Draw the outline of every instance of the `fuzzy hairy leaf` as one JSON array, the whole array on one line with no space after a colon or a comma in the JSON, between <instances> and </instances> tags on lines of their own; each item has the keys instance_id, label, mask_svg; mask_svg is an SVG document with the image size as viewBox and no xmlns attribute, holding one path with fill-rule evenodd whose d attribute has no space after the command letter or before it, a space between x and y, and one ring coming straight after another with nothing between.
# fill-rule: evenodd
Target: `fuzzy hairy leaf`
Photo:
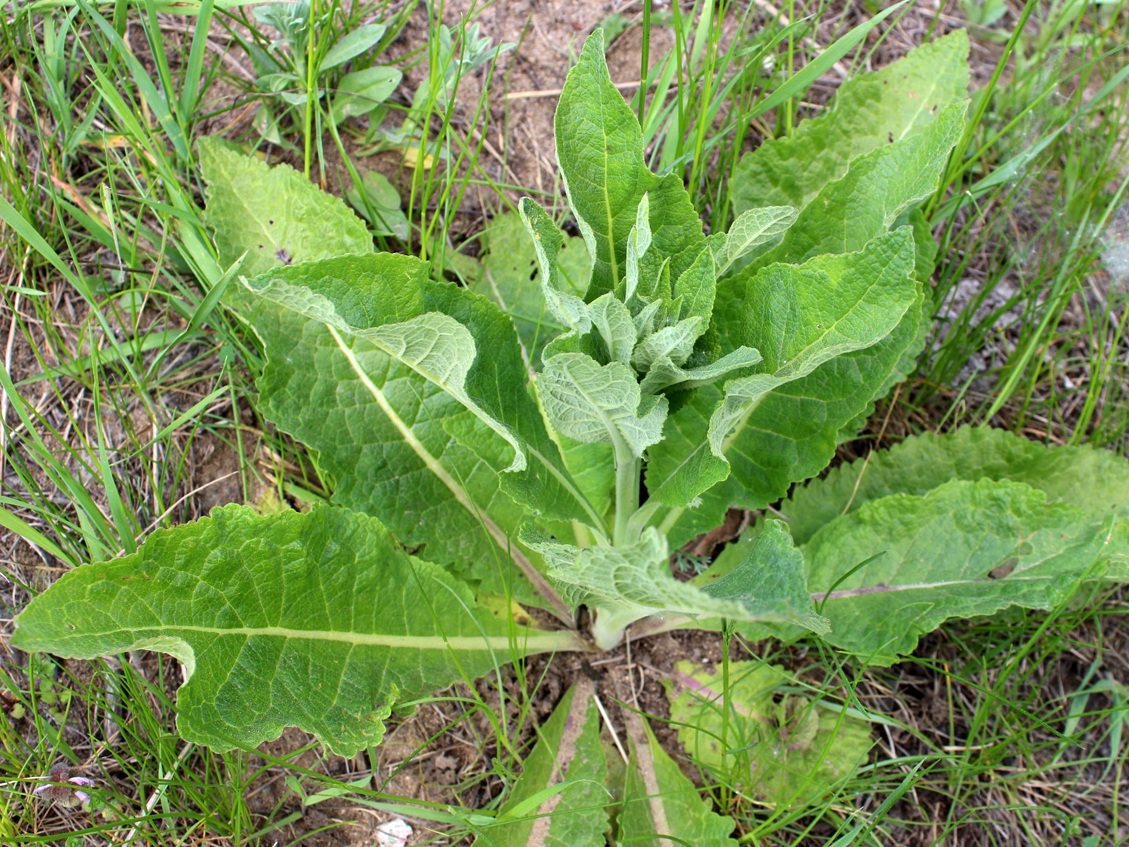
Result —
<instances>
[{"instance_id":1,"label":"fuzzy hairy leaf","mask_svg":"<svg viewBox=\"0 0 1129 847\"><path fill-rule=\"evenodd\" d=\"M1050 609L1063 600L1081 579L1101 577L1113 562L1118 576L1123 576L1129 551L1129 523L1123 517L1094 521L1076 506L1047 502L1047 494L1023 483L989 479L957 480L943 484L923 496L896 494L868 502L821 528L802 549L808 565L808 584L821 611L832 622L828 641L875 664L889 664L913 650L919 638L951 618L988 615L1010 606Z\"/></svg>"},{"instance_id":2,"label":"fuzzy hairy leaf","mask_svg":"<svg viewBox=\"0 0 1129 847\"><path fill-rule=\"evenodd\" d=\"M1049 501L1067 503L1079 508L1092 520L1103 520L1113 515L1129 517L1129 461L1109 451L1091 448L1046 446L999 429L963 427L948 435L929 433L910 438L896 446L832 470L827 476L797 489L781 508L798 543L807 542L822 526L868 502L897 493L922 495L950 480L1010 480L1024 483L1046 493Z\"/></svg>"},{"instance_id":3,"label":"fuzzy hairy leaf","mask_svg":"<svg viewBox=\"0 0 1129 847\"><path fill-rule=\"evenodd\" d=\"M797 218L798 210L790 206L766 206L751 208L739 214L722 238L711 236L709 241L717 263L717 275L720 276L749 254L764 249L778 241Z\"/></svg>"},{"instance_id":4,"label":"fuzzy hairy leaf","mask_svg":"<svg viewBox=\"0 0 1129 847\"><path fill-rule=\"evenodd\" d=\"M184 666L185 682L178 695L178 730L187 739L220 750L251 747L277 737L287 725L315 734L336 752L347 757L381 740L392 705L493 669L516 642L533 651L563 647L562 634L519 630L514 641L510 624L477 607L467 588L438 566L403 554L377 520L345 509L319 507L307 514L292 512L263 517L246 507L228 506L199 521L152 535L137 554L74 569L33 601L19 617L12 643L21 649L83 659L146 648L174 655Z\"/></svg>"},{"instance_id":5,"label":"fuzzy hairy leaf","mask_svg":"<svg viewBox=\"0 0 1129 847\"><path fill-rule=\"evenodd\" d=\"M636 457L641 457L646 448L659 441L667 411L667 402L665 397L642 397L634 373L628 366L616 361L603 366L583 353L563 353L549 358L537 384L546 414L554 429L567 437L586 443L624 443Z\"/></svg>"},{"instance_id":6,"label":"fuzzy hairy leaf","mask_svg":"<svg viewBox=\"0 0 1129 847\"><path fill-rule=\"evenodd\" d=\"M698 790L663 749L644 720L632 714L626 718L632 759L627 768L622 808L618 817L618 843L645 847L668 847L671 843L694 845L698 847L736 847L737 842L729 837L735 826L734 819L714 813L709 801L701 797Z\"/></svg>"},{"instance_id":7,"label":"fuzzy hairy leaf","mask_svg":"<svg viewBox=\"0 0 1129 847\"><path fill-rule=\"evenodd\" d=\"M537 575L513 545L516 529L532 510L560 519L598 519L570 477L533 400L524 390L525 368L510 320L488 301L468 291L427 279L427 266L411 257L374 253L279 269L251 282L251 287L275 298L252 319L268 355L260 385L263 409L270 419L318 452L318 466L334 478L334 501L381 518L404 544L425 546L427 558L463 570L498 594L514 576L508 564L512 555L527 578L538 584ZM412 361L430 347L400 350L391 344L406 326L421 330L420 320L441 325L461 335L463 357L473 349L490 350L489 355L476 355L462 378L463 390L454 393ZM501 474L514 463L514 442L527 454L527 470ZM513 436L512 444L465 403L465 398ZM429 338L434 326L418 337Z\"/></svg>"},{"instance_id":8,"label":"fuzzy hairy leaf","mask_svg":"<svg viewBox=\"0 0 1129 847\"><path fill-rule=\"evenodd\" d=\"M524 198L519 205L519 213L531 238L540 269L540 288L544 303L555 320L570 330L582 333L587 331L590 325L584 302L579 295L562 288L558 280L560 255L565 243L565 237L551 217L537 204L528 198Z\"/></svg>"},{"instance_id":9,"label":"fuzzy hairy leaf","mask_svg":"<svg viewBox=\"0 0 1129 847\"><path fill-rule=\"evenodd\" d=\"M567 598L575 604L584 604L609 610L604 618L614 618L617 625L623 626L652 614L677 614L706 617L725 617L758 620L758 616L749 614L737 600L714 598L695 586L675 579L670 570L668 549L663 538L652 529L646 531L639 542L630 545L578 548L527 533L523 538L526 544L543 556L548 564L550 577L565 590ZM604 626L612 626L606 619Z\"/></svg>"},{"instance_id":10,"label":"fuzzy hairy leaf","mask_svg":"<svg viewBox=\"0 0 1129 847\"><path fill-rule=\"evenodd\" d=\"M609 808L613 798L607 787L608 765L600 735L600 717L592 696L594 687L590 680L583 678L568 690L548 720L539 730L537 743L523 763L523 771L508 799L499 811L497 821L476 844L511 847L604 847L609 823Z\"/></svg>"},{"instance_id":11,"label":"fuzzy hairy leaf","mask_svg":"<svg viewBox=\"0 0 1129 847\"><path fill-rule=\"evenodd\" d=\"M723 673L697 669L688 662L679 662L675 676L667 686L672 720L677 727L679 740L695 760L725 776L726 781L779 807L788 808L819 800L864 763L872 744L870 724L825 703L781 691L793 681L781 668L757 662L733 662L728 667L728 687Z\"/></svg>"},{"instance_id":12,"label":"fuzzy hairy leaf","mask_svg":"<svg viewBox=\"0 0 1129 847\"><path fill-rule=\"evenodd\" d=\"M522 540L546 559L550 575L571 602L596 607L602 629L612 632L650 615L682 615L690 617L799 624L819 632L826 631L826 622L812 612L811 600L805 588L802 557L793 548L786 529L781 525L767 529L758 543L744 548L744 555L732 562L725 576L701 587L677 580L670 571L669 551L662 536L652 528L645 530L639 542L629 545L579 548L527 533Z\"/></svg>"},{"instance_id":13,"label":"fuzzy hairy leaf","mask_svg":"<svg viewBox=\"0 0 1129 847\"><path fill-rule=\"evenodd\" d=\"M777 204L805 207L826 184L842 177L857 157L918 132L946 107L968 97L968 38L964 30L960 30L916 49L879 72L851 78L840 87L829 110L822 116L801 122L795 131L778 139L770 139L740 161L732 182L733 209L739 214L758 205Z\"/></svg>"},{"instance_id":14,"label":"fuzzy hairy leaf","mask_svg":"<svg viewBox=\"0 0 1129 847\"><path fill-rule=\"evenodd\" d=\"M252 276L282 265L373 251L372 239L363 223L339 198L322 191L301 174L283 163L272 167L256 157L238 153L216 139L205 138L198 142L200 168L208 185L207 194L206 222L215 230L215 239L221 262L228 266L247 252L241 273Z\"/></svg>"}]
</instances>

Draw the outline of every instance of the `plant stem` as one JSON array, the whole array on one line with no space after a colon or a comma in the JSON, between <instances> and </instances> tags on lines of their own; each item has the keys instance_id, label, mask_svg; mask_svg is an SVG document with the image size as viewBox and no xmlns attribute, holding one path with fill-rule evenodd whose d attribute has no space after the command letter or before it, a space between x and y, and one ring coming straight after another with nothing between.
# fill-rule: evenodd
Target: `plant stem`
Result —
<instances>
[{"instance_id":1,"label":"plant stem","mask_svg":"<svg viewBox=\"0 0 1129 847\"><path fill-rule=\"evenodd\" d=\"M315 24L317 12L317 0L311 0L309 8L307 29L306 82L306 95L304 115L304 174L309 179L311 170L311 146L312 142L314 98L317 82L315 62L316 56L315 33Z\"/></svg>"},{"instance_id":2,"label":"plant stem","mask_svg":"<svg viewBox=\"0 0 1129 847\"><path fill-rule=\"evenodd\" d=\"M616 492L615 523L613 535L613 543L619 547L633 542L630 520L639 507L641 461L636 458L627 444L618 438L613 442L616 474Z\"/></svg>"}]
</instances>

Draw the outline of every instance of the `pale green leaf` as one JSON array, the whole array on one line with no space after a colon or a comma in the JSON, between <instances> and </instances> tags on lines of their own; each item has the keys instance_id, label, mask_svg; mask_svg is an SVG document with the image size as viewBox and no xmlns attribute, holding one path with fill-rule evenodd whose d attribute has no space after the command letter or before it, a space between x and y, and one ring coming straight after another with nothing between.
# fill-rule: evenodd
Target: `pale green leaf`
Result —
<instances>
[{"instance_id":1,"label":"pale green leaf","mask_svg":"<svg viewBox=\"0 0 1129 847\"><path fill-rule=\"evenodd\" d=\"M548 720L539 729L537 743L524 762L522 774L498 814L497 821L476 844L500 847L604 847L609 823L608 808L614 799L607 788L608 766L600 734L600 716L593 697L594 684L582 677L566 693Z\"/></svg>"},{"instance_id":2,"label":"pale green leaf","mask_svg":"<svg viewBox=\"0 0 1129 847\"><path fill-rule=\"evenodd\" d=\"M256 157L240 154L218 140L206 138L198 142L200 168L207 183L205 220L214 231L221 264L229 265L248 252L240 272L251 277L277 266L373 251L372 239L361 220L339 199L322 191L294 169L284 163L271 167Z\"/></svg>"},{"instance_id":3,"label":"pale green leaf","mask_svg":"<svg viewBox=\"0 0 1129 847\"><path fill-rule=\"evenodd\" d=\"M645 193L640 200L637 208L635 225L628 235L626 251L626 276L624 300L629 302L635 294L639 283L640 263L642 258L650 248L652 238L649 219L649 196Z\"/></svg>"},{"instance_id":4,"label":"pale green leaf","mask_svg":"<svg viewBox=\"0 0 1129 847\"><path fill-rule=\"evenodd\" d=\"M753 794L776 806L787 809L822 799L864 763L872 743L869 723L825 702L783 692L793 681L784 671L774 666L752 661L729 663L727 688L725 673L696 669L688 662L680 662L668 688L671 704L671 718L677 727L679 739L693 759L721 775L733 788Z\"/></svg>"},{"instance_id":5,"label":"pale green leaf","mask_svg":"<svg viewBox=\"0 0 1129 847\"><path fill-rule=\"evenodd\" d=\"M631 315L626 305L611 292L599 297L588 306L589 315L593 326L600 336L607 351L609 361L630 364L637 340L636 329Z\"/></svg>"},{"instance_id":6,"label":"pale green leaf","mask_svg":"<svg viewBox=\"0 0 1129 847\"><path fill-rule=\"evenodd\" d=\"M731 583L726 596L715 596L694 585L674 579L669 562L669 552L665 539L652 528L647 528L638 542L628 545L579 548L536 536L527 531L522 540L546 559L549 575L573 604L586 604L596 609L601 632L616 633L631 623L651 615L680 615L703 618L724 618L749 621L789 621L803 615L792 608L795 597L774 596L770 593L796 577L783 576L780 583L750 578L742 584ZM742 589L764 590L764 597L750 595Z\"/></svg>"},{"instance_id":7,"label":"pale green leaf","mask_svg":"<svg viewBox=\"0 0 1129 847\"><path fill-rule=\"evenodd\" d=\"M627 768L622 808L618 817L618 843L641 847L669 847L672 843L702 847L736 847L737 842L729 837L736 825L732 818L718 815L657 741L646 722L637 715L626 716L632 759Z\"/></svg>"},{"instance_id":8,"label":"pale green leaf","mask_svg":"<svg viewBox=\"0 0 1129 847\"><path fill-rule=\"evenodd\" d=\"M685 368L677 365L668 357L660 357L652 363L641 383L641 390L644 394L657 392L668 387L676 386L682 389L689 389L711 384L733 371L750 367L759 363L763 359L757 350L746 347L740 347L712 363L690 368Z\"/></svg>"},{"instance_id":9,"label":"pale green leaf","mask_svg":"<svg viewBox=\"0 0 1129 847\"><path fill-rule=\"evenodd\" d=\"M527 652L564 648L563 634L517 629L476 606L467 588L437 566L405 555L377 520L341 508L319 507L307 514L289 512L262 517L249 508L234 506L214 510L209 518L152 535L139 552L115 560L82 566L64 575L21 613L11 642L21 649L83 659L148 648L171 654L183 664L185 681L177 696L178 728L184 738L220 750L248 748L277 737L287 725L315 734L338 754L349 756L382 740L384 721L395 704L484 673L509 660L511 644Z\"/></svg>"},{"instance_id":10,"label":"pale green leaf","mask_svg":"<svg viewBox=\"0 0 1129 847\"><path fill-rule=\"evenodd\" d=\"M716 294L717 273L713 253L709 248L701 250L693 262L676 278L672 292L674 301L680 303L679 315L683 320L698 317L702 322L703 332L712 315Z\"/></svg>"},{"instance_id":11,"label":"pale green leaf","mask_svg":"<svg viewBox=\"0 0 1129 847\"><path fill-rule=\"evenodd\" d=\"M693 351L695 341L701 336L705 328L703 319L697 315L679 321L673 325L661 328L640 341L632 354L631 361L638 372L646 373L656 361L662 359L669 360L677 366L683 365Z\"/></svg>"},{"instance_id":12,"label":"pale green leaf","mask_svg":"<svg viewBox=\"0 0 1129 847\"><path fill-rule=\"evenodd\" d=\"M801 122L792 134L769 140L741 160L733 180L731 192L735 211L739 214L758 205L779 204L804 208L825 185L842 177L855 158L916 133L933 121L942 109L967 97L968 79L968 37L962 29L916 49L879 72L856 77L842 84L826 114Z\"/></svg>"},{"instance_id":13,"label":"pale green leaf","mask_svg":"<svg viewBox=\"0 0 1129 847\"><path fill-rule=\"evenodd\" d=\"M1112 558L1122 567L1129 552L1129 523L1123 519L1090 520L1080 508L1062 503L1048 503L1046 494L1024 483L987 479L977 481L957 480L943 484L923 496L896 494L872 501L822 527L802 549L808 564L808 583L818 605L832 623L828 641L875 664L889 664L913 650L919 638L952 618L988 615L1010 606L1049 609L1060 603L1083 578L1101 577Z\"/></svg>"},{"instance_id":14,"label":"pale green leaf","mask_svg":"<svg viewBox=\"0 0 1129 847\"><path fill-rule=\"evenodd\" d=\"M590 326L588 314L583 300L575 294L561 289L558 280L558 261L564 242L564 236L557 225L541 207L529 198L524 198L519 205L519 213L532 239L540 268L540 287L544 301L551 315L566 327L579 333L587 332Z\"/></svg>"},{"instance_id":15,"label":"pale green leaf","mask_svg":"<svg viewBox=\"0 0 1129 847\"><path fill-rule=\"evenodd\" d=\"M989 479L1022 482L1046 493L1050 502L1063 502L1080 508L1090 520L1103 520L1114 515L1129 517L1129 462L1113 452L1086 447L1045 446L1000 429L964 427L951 434L923 434L854 462L836 467L824 478L797 489L781 508L798 543L805 542L823 526L868 502L896 493L922 495L948 481Z\"/></svg>"},{"instance_id":16,"label":"pale green leaf","mask_svg":"<svg viewBox=\"0 0 1129 847\"><path fill-rule=\"evenodd\" d=\"M748 209L737 216L727 232L719 238L709 237L717 266L716 275L720 277L740 260L777 242L797 218L799 210L791 206L762 206Z\"/></svg>"},{"instance_id":17,"label":"pale green leaf","mask_svg":"<svg viewBox=\"0 0 1129 847\"><path fill-rule=\"evenodd\" d=\"M568 437L586 443L600 442L625 444L636 457L641 457L646 449L660 440L667 409L666 398L642 397L633 370L619 361L603 365L581 353L564 353L548 359L537 384L546 414L555 430Z\"/></svg>"}]
</instances>

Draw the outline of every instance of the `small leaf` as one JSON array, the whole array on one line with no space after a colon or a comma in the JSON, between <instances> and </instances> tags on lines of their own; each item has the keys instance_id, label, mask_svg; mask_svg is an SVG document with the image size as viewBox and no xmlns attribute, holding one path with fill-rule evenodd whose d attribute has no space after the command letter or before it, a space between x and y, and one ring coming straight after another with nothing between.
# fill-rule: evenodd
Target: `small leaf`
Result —
<instances>
[{"instance_id":1,"label":"small leaf","mask_svg":"<svg viewBox=\"0 0 1129 847\"><path fill-rule=\"evenodd\" d=\"M582 353L565 353L554 356L548 360L537 384L546 414L554 429L566 436L585 443L601 442L626 444L636 457L641 457L646 449L660 440L667 407L666 398L642 397L632 368L618 362L602 365Z\"/></svg>"},{"instance_id":2,"label":"small leaf","mask_svg":"<svg viewBox=\"0 0 1129 847\"><path fill-rule=\"evenodd\" d=\"M677 365L668 357L660 357L652 363L641 385L641 390L644 394L655 393L665 388L676 386L682 389L690 389L712 384L735 370L749 368L761 362L762 358L758 351L747 347L740 347L712 363L687 369Z\"/></svg>"},{"instance_id":3,"label":"small leaf","mask_svg":"<svg viewBox=\"0 0 1129 847\"><path fill-rule=\"evenodd\" d=\"M254 747L292 725L316 735L338 753L347 757L382 740L384 721L395 704L493 669L516 643L528 652L559 647L562 634L517 630L476 606L467 588L437 566L401 553L379 521L344 509L321 507L309 512L259 516L251 508L232 506L214 510L209 518L152 535L137 554L73 569L37 598L20 614L11 643L26 651L47 651L63 657L89 658L141 649L161 650L180 660L186 678L177 698L178 728L183 738L221 750Z\"/></svg>"},{"instance_id":4,"label":"small leaf","mask_svg":"<svg viewBox=\"0 0 1129 847\"><path fill-rule=\"evenodd\" d=\"M575 294L562 290L558 282L558 258L565 239L557 225L540 206L528 198L524 198L519 205L519 213L531 236L541 270L541 290L550 314L568 328L578 333L587 332L590 326L587 310L583 300Z\"/></svg>"},{"instance_id":5,"label":"small leaf","mask_svg":"<svg viewBox=\"0 0 1129 847\"><path fill-rule=\"evenodd\" d=\"M632 363L638 372L646 372L659 359L669 360L678 367L684 364L693 351L694 344L704 331L704 322L701 317L691 316L671 326L664 327L646 337L637 345L631 358Z\"/></svg>"},{"instance_id":6,"label":"small leaf","mask_svg":"<svg viewBox=\"0 0 1129 847\"><path fill-rule=\"evenodd\" d=\"M748 209L737 216L723 239L719 239L710 246L716 246L717 276L721 276L737 262L760 248L764 248L778 241L797 218L798 210L790 206L766 206Z\"/></svg>"},{"instance_id":7,"label":"small leaf","mask_svg":"<svg viewBox=\"0 0 1129 847\"><path fill-rule=\"evenodd\" d=\"M608 352L608 360L625 364L630 364L637 338L636 330L627 306L610 291L593 301L588 308L592 324L600 336Z\"/></svg>"},{"instance_id":8,"label":"small leaf","mask_svg":"<svg viewBox=\"0 0 1129 847\"><path fill-rule=\"evenodd\" d=\"M346 199L372 226L378 235L393 235L402 240L407 240L410 233L410 224L402 209L402 201L396 189L384 175L377 171L362 171L360 190L350 188L346 190Z\"/></svg>"},{"instance_id":9,"label":"small leaf","mask_svg":"<svg viewBox=\"0 0 1129 847\"><path fill-rule=\"evenodd\" d=\"M245 253L249 254L240 270L246 276L253 276L275 267L350 254L372 252L372 239L361 220L339 199L322 191L294 169L282 163L271 168L258 158L237 153L219 141L205 138L198 142L200 166L207 184L206 222L214 229L221 264L229 266Z\"/></svg>"},{"instance_id":10,"label":"small leaf","mask_svg":"<svg viewBox=\"0 0 1129 847\"><path fill-rule=\"evenodd\" d=\"M789 809L820 800L864 763L872 744L869 724L837 707L782 692L792 679L778 667L750 661L729 663L727 689L723 672L698 671L688 662L679 662L668 692L671 702L671 717L678 730L679 739L694 760L717 773L738 790L750 792L780 808Z\"/></svg>"},{"instance_id":11,"label":"small leaf","mask_svg":"<svg viewBox=\"0 0 1129 847\"><path fill-rule=\"evenodd\" d=\"M383 37L387 29L387 25L380 23L371 23L352 30L335 43L322 59L320 67L322 71L328 70L339 66L374 47Z\"/></svg>"},{"instance_id":12,"label":"small leaf","mask_svg":"<svg viewBox=\"0 0 1129 847\"><path fill-rule=\"evenodd\" d=\"M400 84L403 73L398 68L375 66L347 74L339 82L333 95L331 118L336 125L346 118L366 115L384 103Z\"/></svg>"}]
</instances>

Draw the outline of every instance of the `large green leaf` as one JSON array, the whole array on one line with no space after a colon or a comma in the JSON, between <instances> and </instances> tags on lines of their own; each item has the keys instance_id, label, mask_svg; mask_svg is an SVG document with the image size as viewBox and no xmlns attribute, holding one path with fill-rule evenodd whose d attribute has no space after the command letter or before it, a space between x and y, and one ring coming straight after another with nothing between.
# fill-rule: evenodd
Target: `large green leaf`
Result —
<instances>
[{"instance_id":1,"label":"large green leaf","mask_svg":"<svg viewBox=\"0 0 1129 847\"><path fill-rule=\"evenodd\" d=\"M347 756L380 741L391 706L464 679L478 676L511 659L511 647L524 653L569 648L568 633L541 633L512 626L477 607L468 589L438 566L403 554L377 520L342 508L320 507L305 515L293 511L264 517L243 506L215 509L209 518L152 535L139 552L111 561L82 566L66 574L21 613L11 643L21 649L83 659L147 648L174 655L184 666L185 682L178 695L178 729L186 739L220 750L254 747L292 725L316 735L337 752Z\"/></svg>"},{"instance_id":2,"label":"large green leaf","mask_svg":"<svg viewBox=\"0 0 1129 847\"><path fill-rule=\"evenodd\" d=\"M668 685L672 717L680 740L695 761L721 774L726 782L787 810L823 798L863 763L873 743L869 723L829 704L786 692L793 684L789 676L778 667L751 661L730 663L727 672L695 669L689 662L678 662L675 676Z\"/></svg>"},{"instance_id":3,"label":"large green leaf","mask_svg":"<svg viewBox=\"0 0 1129 847\"><path fill-rule=\"evenodd\" d=\"M321 190L301 174L284 163L271 167L257 157L240 154L216 139L205 138L198 142L200 168L208 185L207 192L206 222L215 230L215 240L221 262L228 266L246 252L247 257L240 271L251 277L274 267L350 254L372 252L372 239L363 222L338 198Z\"/></svg>"},{"instance_id":4,"label":"large green leaf","mask_svg":"<svg viewBox=\"0 0 1129 847\"><path fill-rule=\"evenodd\" d=\"M666 428L666 440L651 451L646 480L651 496L671 506L682 507L728 475L731 453L745 454L746 429L758 426L757 411L774 391L811 373L821 365L844 354L872 346L894 331L919 295L914 273L914 246L908 226L875 239L858 253L817 257L800 266L772 265L744 281L726 286L726 298L718 304L714 320L725 349L755 348L764 358L751 375L727 382L722 393L715 388L700 391L693 401L674 414ZM708 426L701 428L706 408L710 408ZM759 456L755 458L770 461L784 457Z\"/></svg>"},{"instance_id":5,"label":"large green leaf","mask_svg":"<svg viewBox=\"0 0 1129 847\"><path fill-rule=\"evenodd\" d=\"M697 847L736 847L737 842L729 837L735 826L734 819L717 814L661 746L643 719L632 713L625 714L632 759L627 766L622 808L617 820L619 844L643 847L668 847L672 844L693 845Z\"/></svg>"},{"instance_id":6,"label":"large green leaf","mask_svg":"<svg viewBox=\"0 0 1129 847\"><path fill-rule=\"evenodd\" d=\"M498 815L496 822L475 843L497 847L604 847L613 797L608 788L608 765L600 733L601 720L593 695L594 684L582 677L565 695L549 719L539 730L537 743L523 764L522 774Z\"/></svg>"},{"instance_id":7,"label":"large green leaf","mask_svg":"<svg viewBox=\"0 0 1129 847\"><path fill-rule=\"evenodd\" d=\"M914 649L920 637L952 618L991 614L1009 606L1050 609L1063 600L1083 578L1101 577L1113 563L1117 577L1123 576L1129 552L1129 523L1124 518L1090 519L1082 509L1064 503L1047 503L1047 494L1023 483L989 479L957 480L943 484L923 496L896 494L872 501L822 527L802 549L808 564L808 583L819 608L832 621L828 641L875 664L888 664Z\"/></svg>"},{"instance_id":8,"label":"large green leaf","mask_svg":"<svg viewBox=\"0 0 1129 847\"><path fill-rule=\"evenodd\" d=\"M789 135L767 141L740 161L731 186L734 209L739 214L758 205L779 204L803 208L828 184L844 176L854 159L884 145L891 144L922 130L946 107L968 97L968 37L960 30L911 51L907 56L876 73L858 76L844 83L835 96L832 107L822 116L804 121Z\"/></svg>"},{"instance_id":9,"label":"large green leaf","mask_svg":"<svg viewBox=\"0 0 1129 847\"><path fill-rule=\"evenodd\" d=\"M898 493L922 495L950 480L1006 479L1027 484L1046 493L1049 501L1069 503L1081 509L1090 519L1102 520L1113 515L1129 517L1129 461L1109 451L1085 447L1049 447L998 429L965 427L946 435L928 433L911 438L889 449L835 468L827 476L797 489L781 508L798 543L804 543L823 526L870 501Z\"/></svg>"},{"instance_id":10,"label":"large green leaf","mask_svg":"<svg viewBox=\"0 0 1129 847\"><path fill-rule=\"evenodd\" d=\"M727 545L710 568L693 582L714 598L740 602L747 610L758 609L763 620L776 619L797 625L821 634L828 632L828 621L813 612L806 576L803 556L795 547L786 525L782 521L766 520L754 531L745 533L738 542Z\"/></svg>"},{"instance_id":11,"label":"large green leaf","mask_svg":"<svg viewBox=\"0 0 1129 847\"><path fill-rule=\"evenodd\" d=\"M557 519L595 522L598 518L570 477L532 399L523 388L526 372L510 320L488 301L466 290L427 280L427 265L412 258L390 254L369 254L281 268L251 282L251 287L274 299L252 319L266 349L267 364L260 382L263 409L270 419L318 452L318 466L334 477L334 501L380 517L404 544L425 547L427 558L466 571L494 592L506 591L511 555L535 586L548 587L513 543L517 527L535 510ZM462 360L454 372L424 367L437 325L459 335ZM412 328L428 345L399 348L388 342L403 338L405 328ZM527 455L525 471L502 473L515 467L514 443ZM490 355L475 355L467 371L465 357L480 348ZM452 376L464 386L452 392ZM524 597L520 584L509 587Z\"/></svg>"},{"instance_id":12,"label":"large green leaf","mask_svg":"<svg viewBox=\"0 0 1129 847\"><path fill-rule=\"evenodd\" d=\"M677 174L661 178L650 172L644 163L642 133L635 116L611 81L604 56L603 32L599 29L586 41L577 65L570 70L557 108L555 124L558 158L571 203L594 260L592 280L588 295L591 299L625 284L628 236L636 221L638 207L644 194L648 194L652 248L661 257L671 258L671 274L676 279L692 263L705 243L701 223Z\"/></svg>"}]
</instances>

